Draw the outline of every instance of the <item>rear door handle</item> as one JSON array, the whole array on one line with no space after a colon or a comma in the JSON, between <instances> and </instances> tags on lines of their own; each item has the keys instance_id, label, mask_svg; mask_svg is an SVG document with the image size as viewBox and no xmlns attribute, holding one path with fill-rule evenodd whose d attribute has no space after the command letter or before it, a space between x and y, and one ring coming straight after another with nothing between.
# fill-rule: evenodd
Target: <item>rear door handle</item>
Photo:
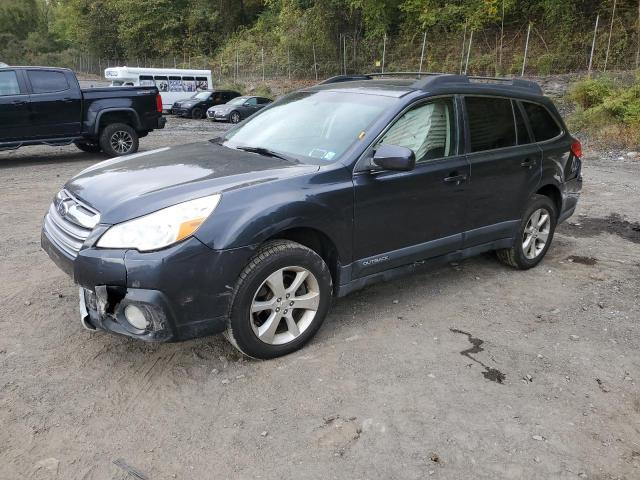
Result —
<instances>
[{"instance_id":1,"label":"rear door handle","mask_svg":"<svg viewBox=\"0 0 640 480\"><path fill-rule=\"evenodd\" d=\"M533 160L529 158L526 158L521 164L522 167L528 168L532 168L536 164L535 160Z\"/></svg>"},{"instance_id":2,"label":"rear door handle","mask_svg":"<svg viewBox=\"0 0 640 480\"><path fill-rule=\"evenodd\" d=\"M447 183L454 183L457 185L467 180L467 176L462 174L457 174L456 172L452 172L448 177L444 178L444 182Z\"/></svg>"},{"instance_id":3,"label":"rear door handle","mask_svg":"<svg viewBox=\"0 0 640 480\"><path fill-rule=\"evenodd\" d=\"M15 105L26 105L28 102L24 100L14 100L12 103Z\"/></svg>"}]
</instances>

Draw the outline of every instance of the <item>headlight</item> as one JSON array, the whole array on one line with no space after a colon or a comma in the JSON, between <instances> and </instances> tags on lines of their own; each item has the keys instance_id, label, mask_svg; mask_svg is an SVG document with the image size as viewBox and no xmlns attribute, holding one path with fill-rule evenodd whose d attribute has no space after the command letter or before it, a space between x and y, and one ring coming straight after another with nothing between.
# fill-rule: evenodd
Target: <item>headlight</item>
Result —
<instances>
[{"instance_id":1,"label":"headlight","mask_svg":"<svg viewBox=\"0 0 640 480\"><path fill-rule=\"evenodd\" d=\"M107 231L98 241L97 246L101 248L129 248L141 251L148 251L160 249L171 245L192 236L214 210L220 201L221 195L216 194L171 206L147 215L112 226Z\"/></svg>"}]
</instances>

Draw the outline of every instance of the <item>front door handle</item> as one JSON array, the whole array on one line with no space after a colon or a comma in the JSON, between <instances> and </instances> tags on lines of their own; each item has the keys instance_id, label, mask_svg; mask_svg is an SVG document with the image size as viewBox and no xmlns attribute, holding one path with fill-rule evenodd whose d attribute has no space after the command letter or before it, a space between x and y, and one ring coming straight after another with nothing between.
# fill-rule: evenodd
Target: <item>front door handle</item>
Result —
<instances>
[{"instance_id":1,"label":"front door handle","mask_svg":"<svg viewBox=\"0 0 640 480\"><path fill-rule=\"evenodd\" d=\"M66 103L70 103L74 101L74 99L70 98L65 98L61 100L62 102Z\"/></svg>"},{"instance_id":2,"label":"front door handle","mask_svg":"<svg viewBox=\"0 0 640 480\"><path fill-rule=\"evenodd\" d=\"M527 168L532 168L536 164L535 160L533 160L529 158L526 158L521 164L522 167Z\"/></svg>"},{"instance_id":3,"label":"front door handle","mask_svg":"<svg viewBox=\"0 0 640 480\"><path fill-rule=\"evenodd\" d=\"M12 103L15 105L26 105L28 102L24 100L14 100Z\"/></svg>"},{"instance_id":4,"label":"front door handle","mask_svg":"<svg viewBox=\"0 0 640 480\"><path fill-rule=\"evenodd\" d=\"M467 176L463 174L457 174L457 172L452 172L448 177L444 178L444 182L447 183L454 183L458 185L466 181L467 180Z\"/></svg>"}]
</instances>

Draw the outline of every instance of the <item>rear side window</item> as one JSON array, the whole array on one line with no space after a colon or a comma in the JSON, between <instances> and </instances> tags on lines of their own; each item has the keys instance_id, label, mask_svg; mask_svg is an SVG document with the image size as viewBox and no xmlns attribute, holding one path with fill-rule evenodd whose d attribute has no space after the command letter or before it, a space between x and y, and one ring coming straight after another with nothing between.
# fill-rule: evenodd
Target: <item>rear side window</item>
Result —
<instances>
[{"instance_id":1,"label":"rear side window","mask_svg":"<svg viewBox=\"0 0 640 480\"><path fill-rule=\"evenodd\" d=\"M2 71L0 74L0 96L20 95L20 89L17 77L15 71Z\"/></svg>"},{"instance_id":2,"label":"rear side window","mask_svg":"<svg viewBox=\"0 0 640 480\"><path fill-rule=\"evenodd\" d=\"M516 133L512 105L511 101L507 99L480 97L465 97L467 111L471 146L471 152L476 152L514 146L516 142Z\"/></svg>"},{"instance_id":3,"label":"rear side window","mask_svg":"<svg viewBox=\"0 0 640 480\"><path fill-rule=\"evenodd\" d=\"M259 98L258 99L258 104L261 105L267 104L270 103L270 100L266 98L261 98L263 97Z\"/></svg>"},{"instance_id":4,"label":"rear side window","mask_svg":"<svg viewBox=\"0 0 640 480\"><path fill-rule=\"evenodd\" d=\"M65 75L61 72L45 71L27 71L27 72L32 88L34 94L50 93L64 91L70 89Z\"/></svg>"},{"instance_id":5,"label":"rear side window","mask_svg":"<svg viewBox=\"0 0 640 480\"><path fill-rule=\"evenodd\" d=\"M537 142L548 140L557 136L560 135L561 131L560 127L547 110L547 109L539 105L527 102L522 102L527 115L534 135Z\"/></svg>"}]
</instances>

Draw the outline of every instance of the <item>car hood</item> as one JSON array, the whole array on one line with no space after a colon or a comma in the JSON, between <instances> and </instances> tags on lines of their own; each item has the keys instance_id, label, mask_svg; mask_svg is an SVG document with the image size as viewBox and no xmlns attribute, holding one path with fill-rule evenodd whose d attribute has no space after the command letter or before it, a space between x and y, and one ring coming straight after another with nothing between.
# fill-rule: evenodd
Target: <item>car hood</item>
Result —
<instances>
[{"instance_id":1,"label":"car hood","mask_svg":"<svg viewBox=\"0 0 640 480\"><path fill-rule=\"evenodd\" d=\"M235 189L244 188L317 171L319 167L227 148L212 142L206 141L175 147L169 147L104 161L84 170L74 177L65 185L65 189L79 199L100 212L100 223L114 224L149 213L174 204L216 193L223 193Z\"/></svg>"}]
</instances>

